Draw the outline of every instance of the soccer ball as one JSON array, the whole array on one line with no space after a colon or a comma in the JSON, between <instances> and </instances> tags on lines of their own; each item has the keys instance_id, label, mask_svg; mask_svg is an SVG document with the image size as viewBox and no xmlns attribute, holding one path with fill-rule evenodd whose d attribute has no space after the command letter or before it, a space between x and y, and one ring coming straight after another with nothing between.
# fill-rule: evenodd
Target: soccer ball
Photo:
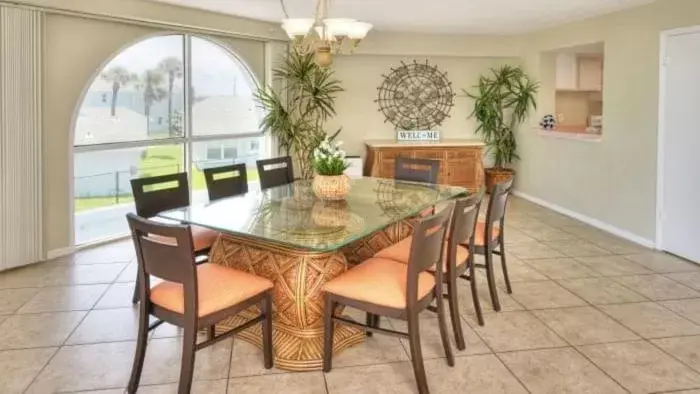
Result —
<instances>
[{"instance_id":1,"label":"soccer ball","mask_svg":"<svg viewBox=\"0 0 700 394\"><path fill-rule=\"evenodd\" d=\"M545 130L552 130L556 128L556 124L557 124L555 117L552 115L545 115L541 121L540 123L540 127Z\"/></svg>"}]
</instances>

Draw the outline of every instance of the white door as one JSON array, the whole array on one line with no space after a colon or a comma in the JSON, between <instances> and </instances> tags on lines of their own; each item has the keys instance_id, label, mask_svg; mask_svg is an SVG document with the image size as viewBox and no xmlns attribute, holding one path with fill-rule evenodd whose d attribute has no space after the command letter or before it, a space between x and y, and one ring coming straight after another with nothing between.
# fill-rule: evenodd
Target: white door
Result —
<instances>
[{"instance_id":1,"label":"white door","mask_svg":"<svg viewBox=\"0 0 700 394\"><path fill-rule=\"evenodd\" d=\"M665 74L665 88L663 94L663 125L660 144L661 148L662 171L661 196L662 205L661 214L661 246L663 250L700 263L700 28L694 31L686 31L668 35L665 47L664 68L660 71Z\"/></svg>"}]
</instances>

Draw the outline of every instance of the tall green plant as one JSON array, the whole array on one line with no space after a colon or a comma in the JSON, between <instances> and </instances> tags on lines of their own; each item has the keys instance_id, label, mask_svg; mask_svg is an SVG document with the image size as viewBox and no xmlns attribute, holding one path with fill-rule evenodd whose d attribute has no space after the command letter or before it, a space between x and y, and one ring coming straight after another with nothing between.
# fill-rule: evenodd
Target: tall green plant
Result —
<instances>
[{"instance_id":1,"label":"tall green plant","mask_svg":"<svg viewBox=\"0 0 700 394\"><path fill-rule=\"evenodd\" d=\"M481 76L473 92L463 91L468 97L474 100L474 106L470 118L475 118L479 122L476 132L484 136L484 141L490 154L494 156L494 168L504 168L518 158L515 131L518 126L525 122L531 109L536 109L536 95L539 89L539 84L526 75L522 68L507 65L497 68L491 68L489 75Z\"/></svg>"},{"instance_id":2,"label":"tall green plant","mask_svg":"<svg viewBox=\"0 0 700 394\"><path fill-rule=\"evenodd\" d=\"M256 100L266 113L261 122L261 132L268 132L277 138L280 149L295 156L296 165L302 178L309 179L313 174L312 160L314 151L328 135L324 129L324 124L328 119L336 114L335 105L337 94L344 90L336 78L332 69L319 67L315 62L313 53L305 53L293 49L279 66L273 69L273 77L281 83L282 88L276 91L271 87L260 87L255 94ZM337 130L330 138L334 138L341 130Z\"/></svg>"}]
</instances>

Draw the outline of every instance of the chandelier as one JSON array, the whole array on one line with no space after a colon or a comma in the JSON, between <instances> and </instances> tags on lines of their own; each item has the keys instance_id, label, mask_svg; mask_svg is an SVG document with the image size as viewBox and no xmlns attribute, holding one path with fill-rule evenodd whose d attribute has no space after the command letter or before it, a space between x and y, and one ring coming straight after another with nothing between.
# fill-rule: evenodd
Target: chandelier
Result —
<instances>
[{"instance_id":1,"label":"chandelier","mask_svg":"<svg viewBox=\"0 0 700 394\"><path fill-rule=\"evenodd\" d=\"M315 18L289 18L285 7L284 0L280 0L286 18L282 22L282 27L290 38L295 49L306 53L314 52L316 64L322 67L329 67L333 61L333 55L344 53L353 53L360 42L372 28L372 24L363 22L348 18L328 18L330 0L317 0Z\"/></svg>"}]
</instances>

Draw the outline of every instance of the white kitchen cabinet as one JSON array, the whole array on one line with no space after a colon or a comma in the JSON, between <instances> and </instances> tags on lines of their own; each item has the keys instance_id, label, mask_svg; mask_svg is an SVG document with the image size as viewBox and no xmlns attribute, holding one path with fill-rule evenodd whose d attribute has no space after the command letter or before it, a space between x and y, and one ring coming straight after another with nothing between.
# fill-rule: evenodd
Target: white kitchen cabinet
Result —
<instances>
[{"instance_id":1,"label":"white kitchen cabinet","mask_svg":"<svg viewBox=\"0 0 700 394\"><path fill-rule=\"evenodd\" d=\"M578 89L578 69L577 58L575 54L563 53L559 53L556 58L556 90L574 90Z\"/></svg>"},{"instance_id":2,"label":"white kitchen cabinet","mask_svg":"<svg viewBox=\"0 0 700 394\"><path fill-rule=\"evenodd\" d=\"M601 91L603 86L603 59L600 57L596 57L580 56L578 59L578 89L588 91Z\"/></svg>"},{"instance_id":3,"label":"white kitchen cabinet","mask_svg":"<svg viewBox=\"0 0 700 394\"><path fill-rule=\"evenodd\" d=\"M579 55L572 53L559 53L556 59L556 90L565 91L602 91L603 81L603 58L598 56Z\"/></svg>"}]
</instances>

